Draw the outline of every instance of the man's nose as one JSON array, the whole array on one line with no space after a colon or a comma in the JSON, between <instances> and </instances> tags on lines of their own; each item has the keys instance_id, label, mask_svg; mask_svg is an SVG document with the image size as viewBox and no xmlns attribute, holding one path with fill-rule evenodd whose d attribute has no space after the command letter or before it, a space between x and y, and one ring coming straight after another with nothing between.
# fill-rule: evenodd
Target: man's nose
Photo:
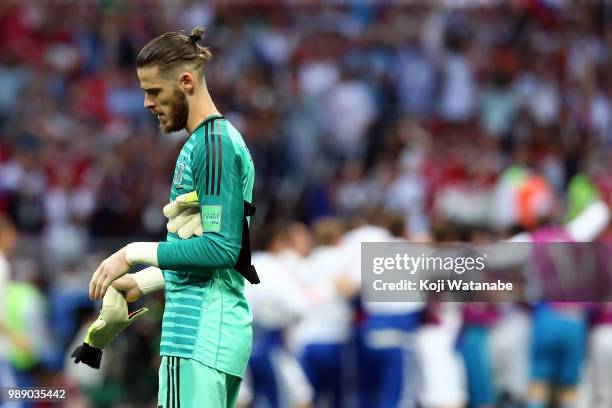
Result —
<instances>
[{"instance_id":1,"label":"man's nose","mask_svg":"<svg viewBox=\"0 0 612 408\"><path fill-rule=\"evenodd\" d=\"M146 109L150 109L154 107L155 105L148 96L145 96L144 101L144 106Z\"/></svg>"}]
</instances>

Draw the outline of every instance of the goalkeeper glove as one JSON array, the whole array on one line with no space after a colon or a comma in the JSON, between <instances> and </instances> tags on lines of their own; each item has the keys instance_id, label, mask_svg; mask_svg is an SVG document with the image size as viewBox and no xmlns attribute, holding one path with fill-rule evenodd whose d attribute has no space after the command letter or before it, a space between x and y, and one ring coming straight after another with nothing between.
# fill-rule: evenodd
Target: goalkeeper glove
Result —
<instances>
[{"instance_id":1,"label":"goalkeeper glove","mask_svg":"<svg viewBox=\"0 0 612 408\"><path fill-rule=\"evenodd\" d=\"M178 234L181 239L187 239L194 235L200 236L204 233L201 221L197 192L193 192L187 193L177 196L175 200L164 206L163 211L164 216L168 218L167 229L169 232Z\"/></svg>"},{"instance_id":2,"label":"goalkeeper glove","mask_svg":"<svg viewBox=\"0 0 612 408\"><path fill-rule=\"evenodd\" d=\"M103 299L102 308L98 319L90 326L83 344L75 349L71 356L75 359L75 363L83 362L93 368L99 369L103 350L117 335L127 327L146 313L148 309L142 308L130 314L128 312L128 306L125 297L110 285Z\"/></svg>"}]
</instances>

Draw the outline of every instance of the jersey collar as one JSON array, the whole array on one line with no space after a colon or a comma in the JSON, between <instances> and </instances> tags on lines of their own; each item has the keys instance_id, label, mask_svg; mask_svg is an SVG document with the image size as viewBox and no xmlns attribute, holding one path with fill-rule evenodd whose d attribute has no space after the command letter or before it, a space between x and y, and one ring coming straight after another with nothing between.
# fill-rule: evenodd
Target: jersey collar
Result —
<instances>
[{"instance_id":1,"label":"jersey collar","mask_svg":"<svg viewBox=\"0 0 612 408\"><path fill-rule=\"evenodd\" d=\"M213 115L207 116L203 121L199 123L191 134L195 133L198 129L204 126L210 122L216 119L221 119L225 118L221 115L219 114L215 114Z\"/></svg>"}]
</instances>

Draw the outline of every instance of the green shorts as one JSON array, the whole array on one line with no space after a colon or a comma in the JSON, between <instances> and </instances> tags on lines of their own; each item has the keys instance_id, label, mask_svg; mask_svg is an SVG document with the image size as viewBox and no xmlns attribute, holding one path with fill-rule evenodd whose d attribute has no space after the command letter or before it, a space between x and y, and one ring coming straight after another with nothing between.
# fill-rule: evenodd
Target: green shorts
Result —
<instances>
[{"instance_id":1,"label":"green shorts","mask_svg":"<svg viewBox=\"0 0 612 408\"><path fill-rule=\"evenodd\" d=\"M234 407L242 379L232 375L221 372L192 359L163 356L159 371L158 408L193 408L197 407L216 408L227 408Z\"/></svg>"}]
</instances>

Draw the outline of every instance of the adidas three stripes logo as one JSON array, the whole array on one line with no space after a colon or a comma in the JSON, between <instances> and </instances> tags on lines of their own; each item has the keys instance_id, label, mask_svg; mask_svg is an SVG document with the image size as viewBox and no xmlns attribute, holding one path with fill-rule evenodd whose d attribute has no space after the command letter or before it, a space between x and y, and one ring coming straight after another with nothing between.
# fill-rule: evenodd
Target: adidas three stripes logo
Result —
<instances>
[{"instance_id":1,"label":"adidas three stripes logo","mask_svg":"<svg viewBox=\"0 0 612 408\"><path fill-rule=\"evenodd\" d=\"M166 403L165 407L159 406L157 408L180 408L180 358L176 357L167 357L167 362L166 366L167 372L166 399Z\"/></svg>"},{"instance_id":2,"label":"adidas three stripes logo","mask_svg":"<svg viewBox=\"0 0 612 408\"><path fill-rule=\"evenodd\" d=\"M216 120L213 121L205 125L205 136L206 162L206 195L220 195L222 168L222 144L219 126Z\"/></svg>"}]
</instances>

